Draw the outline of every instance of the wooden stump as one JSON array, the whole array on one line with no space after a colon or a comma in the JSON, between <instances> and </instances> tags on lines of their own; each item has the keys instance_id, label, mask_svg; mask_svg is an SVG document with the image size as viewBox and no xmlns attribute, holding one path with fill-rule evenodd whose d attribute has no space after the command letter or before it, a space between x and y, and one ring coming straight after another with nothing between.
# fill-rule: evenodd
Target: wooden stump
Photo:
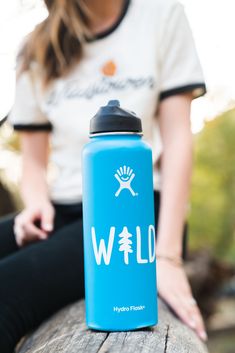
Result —
<instances>
[{"instance_id":1,"label":"wooden stump","mask_svg":"<svg viewBox=\"0 0 235 353\"><path fill-rule=\"evenodd\" d=\"M63 309L40 326L37 330L27 337L18 349L16 353L115 353L202 353L206 353L207 349L204 344L200 341L194 332L184 325L173 315L162 301L159 300L159 324L152 328L143 329L135 331L121 332L99 332L88 329L85 324L84 311L84 301L80 301Z\"/></svg>"}]
</instances>

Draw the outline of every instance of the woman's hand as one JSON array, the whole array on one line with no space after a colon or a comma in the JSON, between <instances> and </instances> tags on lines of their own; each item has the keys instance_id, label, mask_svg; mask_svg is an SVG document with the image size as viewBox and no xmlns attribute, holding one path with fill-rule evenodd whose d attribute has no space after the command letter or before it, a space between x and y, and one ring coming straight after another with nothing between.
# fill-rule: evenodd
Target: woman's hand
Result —
<instances>
[{"instance_id":1,"label":"woman's hand","mask_svg":"<svg viewBox=\"0 0 235 353\"><path fill-rule=\"evenodd\" d=\"M53 229L54 212L54 208L52 204L48 201L47 201L39 205L31 207L26 207L20 214L16 216L14 226L14 230L16 242L20 247L25 245L31 242L34 242L40 240L45 240Z\"/></svg>"},{"instance_id":2,"label":"woman's hand","mask_svg":"<svg viewBox=\"0 0 235 353\"><path fill-rule=\"evenodd\" d=\"M196 302L193 297L190 286L183 267L175 265L169 261L163 259L159 259L157 266L157 271L158 289L160 297L164 300L184 323L194 330L203 341L207 341L207 336L201 314Z\"/></svg>"}]
</instances>

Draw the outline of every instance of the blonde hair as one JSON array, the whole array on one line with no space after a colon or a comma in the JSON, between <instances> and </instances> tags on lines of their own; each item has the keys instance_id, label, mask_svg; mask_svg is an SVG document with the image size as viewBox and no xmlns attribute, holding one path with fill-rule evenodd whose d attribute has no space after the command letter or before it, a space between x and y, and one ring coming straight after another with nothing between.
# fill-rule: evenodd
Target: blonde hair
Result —
<instances>
[{"instance_id":1,"label":"blonde hair","mask_svg":"<svg viewBox=\"0 0 235 353\"><path fill-rule=\"evenodd\" d=\"M40 70L40 75L45 86L55 79L64 76L78 63L82 56L82 45L85 39L91 37L88 25L89 19L91 15L85 3L85 0L44 0L49 13L48 17L36 27L34 31L30 34L28 39L19 54L20 67L18 74L30 69L32 62L36 62Z\"/></svg>"}]
</instances>

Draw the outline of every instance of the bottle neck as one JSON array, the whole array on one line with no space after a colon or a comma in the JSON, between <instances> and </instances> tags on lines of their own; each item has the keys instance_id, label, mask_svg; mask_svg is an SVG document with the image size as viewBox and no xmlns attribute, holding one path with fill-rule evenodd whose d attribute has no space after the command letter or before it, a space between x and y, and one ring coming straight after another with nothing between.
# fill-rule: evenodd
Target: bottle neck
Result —
<instances>
[{"instance_id":1,"label":"bottle neck","mask_svg":"<svg viewBox=\"0 0 235 353\"><path fill-rule=\"evenodd\" d=\"M138 132L134 132L116 131L118 132L113 131L115 132L110 132L94 133L89 135L90 138L102 136L115 136L113 135L118 136L116 135L121 136L134 136L138 137L136 136L142 137L143 135L143 133Z\"/></svg>"}]
</instances>

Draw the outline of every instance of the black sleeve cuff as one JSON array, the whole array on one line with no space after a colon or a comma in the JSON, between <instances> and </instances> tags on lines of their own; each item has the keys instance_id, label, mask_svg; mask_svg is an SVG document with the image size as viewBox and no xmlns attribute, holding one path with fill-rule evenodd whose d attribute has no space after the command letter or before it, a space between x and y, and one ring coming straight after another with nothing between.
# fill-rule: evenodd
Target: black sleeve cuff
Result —
<instances>
[{"instance_id":1,"label":"black sleeve cuff","mask_svg":"<svg viewBox=\"0 0 235 353\"><path fill-rule=\"evenodd\" d=\"M191 92L193 93L193 97L194 99L202 96L206 93L206 87L205 83L197 83L195 84L191 84L167 90L160 93L160 101L174 95L177 95Z\"/></svg>"},{"instance_id":2,"label":"black sleeve cuff","mask_svg":"<svg viewBox=\"0 0 235 353\"><path fill-rule=\"evenodd\" d=\"M19 131L37 132L40 131L48 131L48 132L52 131L52 124L48 123L45 123L41 124L13 124L13 126L14 130Z\"/></svg>"}]
</instances>

